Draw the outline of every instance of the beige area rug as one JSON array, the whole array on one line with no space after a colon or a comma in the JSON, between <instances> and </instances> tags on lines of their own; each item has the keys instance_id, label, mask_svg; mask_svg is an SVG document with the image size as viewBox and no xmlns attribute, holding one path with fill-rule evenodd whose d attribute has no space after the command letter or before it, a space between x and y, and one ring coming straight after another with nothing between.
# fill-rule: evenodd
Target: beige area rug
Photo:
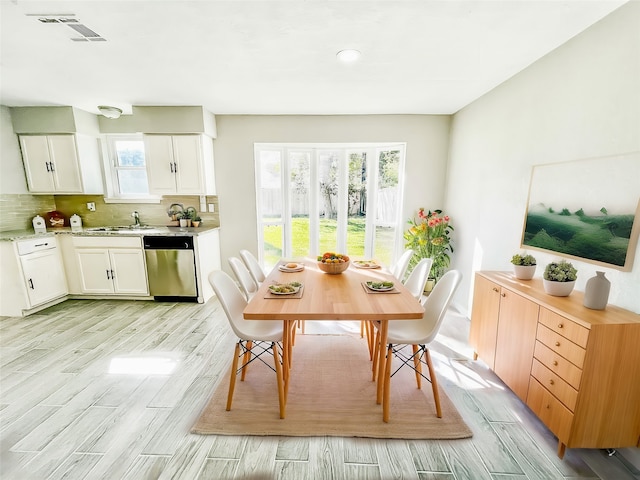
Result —
<instances>
[{"instance_id":1,"label":"beige area rug","mask_svg":"<svg viewBox=\"0 0 640 480\"><path fill-rule=\"evenodd\" d=\"M455 439L472 437L472 433L446 394L440 388L440 396L443 415L440 419L436 417L431 385L424 379L421 390L417 390L413 371L406 366L391 378L391 416L389 424L382 421L382 406L376 404L376 386L371 380L371 365L365 340L351 335L300 335L296 337L285 418L280 420L275 373L259 362L252 362L244 382L237 380L231 412L225 410L228 387L228 372L223 379L190 432L200 434L308 436L330 436L417 439Z\"/></svg>"}]
</instances>

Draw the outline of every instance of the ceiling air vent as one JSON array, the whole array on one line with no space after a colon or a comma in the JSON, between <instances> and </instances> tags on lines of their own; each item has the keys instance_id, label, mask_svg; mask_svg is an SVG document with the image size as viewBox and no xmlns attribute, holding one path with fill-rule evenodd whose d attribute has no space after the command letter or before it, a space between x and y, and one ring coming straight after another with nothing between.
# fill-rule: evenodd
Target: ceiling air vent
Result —
<instances>
[{"instance_id":1,"label":"ceiling air vent","mask_svg":"<svg viewBox=\"0 0 640 480\"><path fill-rule=\"evenodd\" d=\"M103 42L107 40L97 33L86 26L82 24L80 24L78 19L74 18L75 14L27 14L27 16L37 16L40 22L46 24L59 24L66 25L77 33L81 35L81 37L74 37L70 39L75 42L85 42L87 41L96 42L94 41Z\"/></svg>"}]
</instances>

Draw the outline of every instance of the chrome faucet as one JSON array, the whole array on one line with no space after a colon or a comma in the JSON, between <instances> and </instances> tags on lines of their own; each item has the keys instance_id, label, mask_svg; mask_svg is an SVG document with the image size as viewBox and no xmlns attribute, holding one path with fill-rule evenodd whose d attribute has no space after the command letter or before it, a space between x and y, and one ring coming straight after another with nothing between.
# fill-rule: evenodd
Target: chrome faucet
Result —
<instances>
[{"instance_id":1,"label":"chrome faucet","mask_svg":"<svg viewBox=\"0 0 640 480\"><path fill-rule=\"evenodd\" d=\"M141 225L138 211L134 211L131 215L134 219L134 226L139 226Z\"/></svg>"}]
</instances>

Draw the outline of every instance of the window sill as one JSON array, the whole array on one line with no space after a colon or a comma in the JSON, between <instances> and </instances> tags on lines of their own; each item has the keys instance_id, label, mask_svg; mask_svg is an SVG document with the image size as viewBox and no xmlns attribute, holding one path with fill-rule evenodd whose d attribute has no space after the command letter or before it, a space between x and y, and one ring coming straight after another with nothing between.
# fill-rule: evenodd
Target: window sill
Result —
<instances>
[{"instance_id":1,"label":"window sill","mask_svg":"<svg viewBox=\"0 0 640 480\"><path fill-rule=\"evenodd\" d=\"M114 204L118 203L123 204L130 204L134 203L141 204L157 204L161 203L162 197L158 196L159 197L142 197L138 198L128 197L104 197L104 202L107 204Z\"/></svg>"}]
</instances>

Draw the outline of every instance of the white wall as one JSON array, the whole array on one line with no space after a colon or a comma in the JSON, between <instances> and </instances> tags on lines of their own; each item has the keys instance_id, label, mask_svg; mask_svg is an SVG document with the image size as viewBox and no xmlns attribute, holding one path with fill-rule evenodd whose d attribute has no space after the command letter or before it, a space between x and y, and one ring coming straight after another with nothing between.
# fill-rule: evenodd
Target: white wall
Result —
<instances>
[{"instance_id":1,"label":"white wall","mask_svg":"<svg viewBox=\"0 0 640 480\"><path fill-rule=\"evenodd\" d=\"M640 151L640 6L639 2L630 2L455 115L452 124L448 181L445 205L449 213L456 221L456 250L452 264L464 273L464 282L455 300L463 310L470 306L473 272L477 270L510 270L510 256L519 251L532 165L607 156ZM577 290L584 290L585 282L598 270L604 270L612 285L609 302L640 313L640 249L636 248L635 262L632 272L622 272L572 260L578 271ZM539 266L535 276L541 276L545 264L558 257L535 251Z\"/></svg>"},{"instance_id":2,"label":"white wall","mask_svg":"<svg viewBox=\"0 0 640 480\"><path fill-rule=\"evenodd\" d=\"M2 167L2 173L0 176L0 194L24 194L28 193L26 179L19 146L17 138L13 130L9 108L5 106L0 106L0 163Z\"/></svg>"},{"instance_id":3,"label":"white wall","mask_svg":"<svg viewBox=\"0 0 640 480\"><path fill-rule=\"evenodd\" d=\"M433 115L377 115L355 116L239 116L217 115L218 136L214 143L217 190L220 204L221 248L223 268L228 269L227 257L237 256L239 250L245 248L254 252L258 250L255 204L254 143L285 142L297 143L310 142L322 143L341 142L406 142L406 175L403 211L406 219L412 216L419 207L430 209L439 208L443 205L450 117Z\"/></svg>"}]
</instances>

